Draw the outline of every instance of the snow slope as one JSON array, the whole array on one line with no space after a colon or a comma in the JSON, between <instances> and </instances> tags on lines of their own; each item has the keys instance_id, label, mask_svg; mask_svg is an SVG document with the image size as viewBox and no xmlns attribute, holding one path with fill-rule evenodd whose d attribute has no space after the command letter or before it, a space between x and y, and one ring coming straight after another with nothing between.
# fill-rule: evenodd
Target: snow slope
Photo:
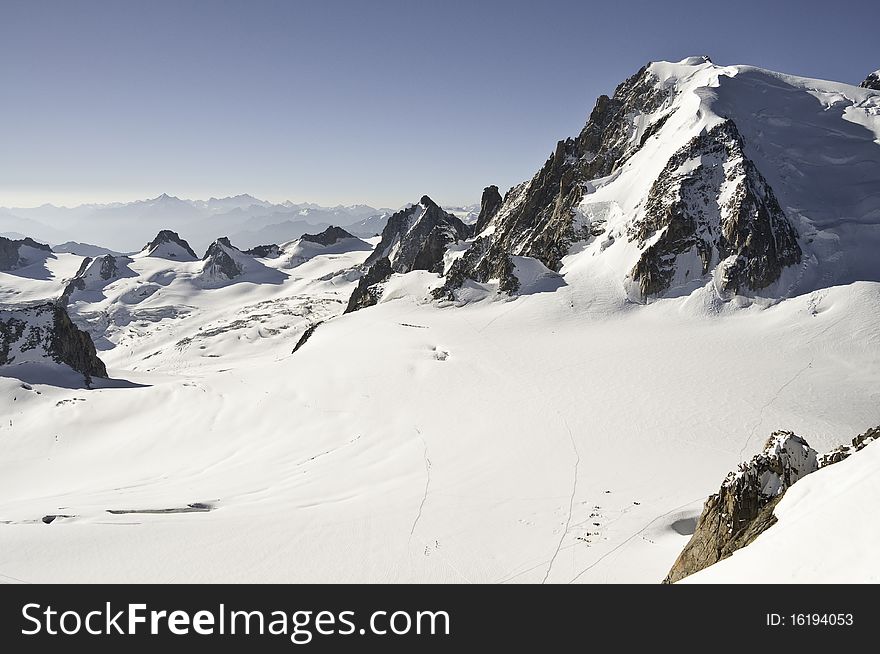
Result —
<instances>
[{"instance_id":1,"label":"snow slope","mask_svg":"<svg viewBox=\"0 0 880 654\"><path fill-rule=\"evenodd\" d=\"M197 320L133 321L116 332L118 346L102 353L112 374L143 386L82 391L40 386L41 396L2 378L11 424L0 429L5 448L0 469L1 575L29 581L500 581L533 582L659 581L687 539L676 526L695 516L718 480L775 427L791 427L825 449L878 420L878 377L878 285L862 283L760 309L730 310L711 317L673 300L618 313L579 304L570 286L505 302L483 302L456 309L418 302L409 295L324 324L295 356L289 353L296 335L269 337L262 322L211 336L208 325L230 324L229 302L249 290L245 283L203 292ZM212 506L213 511L110 514L115 511L181 510L194 502ZM166 294L193 305L181 279ZM410 288L437 277L414 271ZM73 515L42 525L43 515ZM191 333L193 344L175 346Z\"/></svg>"},{"instance_id":2,"label":"snow slope","mask_svg":"<svg viewBox=\"0 0 880 654\"><path fill-rule=\"evenodd\" d=\"M203 263L137 255L125 264L132 273L71 295L70 314L92 334L113 379L89 390L0 378L0 578L9 581L262 581L549 582L661 581L683 546L706 497L730 469L756 452L772 430L791 429L823 452L880 422L880 272L870 255L876 251L877 95L853 87L694 60L651 65L658 80L674 89L664 126L608 178L591 181L578 218L606 224L604 234L575 244L556 273L524 255L512 259L522 295L512 298L495 293L495 282L465 284L454 302L431 302L430 291L444 282L437 274L416 270L386 280L379 305L341 316L369 250L303 248L300 242L287 243L280 257L259 260L263 273L203 284ZM734 117L755 160L798 228L806 258L773 288L724 303L710 279L679 279L675 290L644 305L631 302L626 277L640 251L625 235L651 185L674 151L723 117ZM779 506L797 516L797 498L818 481L854 468L851 459L800 481ZM28 298L38 293L32 279L0 277ZM837 145L797 150L799 142L819 132ZM633 143L659 117L633 117ZM785 516L753 545L772 541L773 529L794 529ZM306 330L320 322L305 344L292 354ZM748 548L721 565L736 566ZM825 549L839 547L828 530Z\"/></svg>"}]
</instances>

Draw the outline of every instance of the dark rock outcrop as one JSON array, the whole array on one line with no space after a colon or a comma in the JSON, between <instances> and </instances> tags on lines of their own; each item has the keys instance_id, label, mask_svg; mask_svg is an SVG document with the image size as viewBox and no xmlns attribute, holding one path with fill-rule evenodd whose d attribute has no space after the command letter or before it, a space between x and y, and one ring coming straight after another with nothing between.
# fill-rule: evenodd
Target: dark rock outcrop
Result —
<instances>
[{"instance_id":1,"label":"dark rock outcrop","mask_svg":"<svg viewBox=\"0 0 880 654\"><path fill-rule=\"evenodd\" d=\"M71 320L63 304L48 302L37 305L0 310L0 365L17 363L20 356L33 352L60 364L65 364L84 375L87 382L93 377L107 378L106 366L98 357L95 347L88 333L78 329Z\"/></svg>"},{"instance_id":2,"label":"dark rock outcrop","mask_svg":"<svg viewBox=\"0 0 880 654\"><path fill-rule=\"evenodd\" d=\"M265 245L260 245L245 251L244 253L257 258L275 258L281 255L282 252L280 247L275 244L269 244Z\"/></svg>"},{"instance_id":3,"label":"dark rock outcrop","mask_svg":"<svg viewBox=\"0 0 880 654\"><path fill-rule=\"evenodd\" d=\"M532 179L509 190L491 217L477 224L476 235L494 221L495 229L485 242L476 241L467 256L460 258L455 274L436 295L449 298L467 277L480 282L501 278L505 288L516 288L512 277L503 273L511 268L509 255L535 257L551 270L558 271L572 243L597 235L594 225L578 226L575 220L575 208L584 196L585 182L611 174L641 148L645 141L633 142L631 134L634 116L660 112L671 92L659 85L645 66L640 71L617 87L613 97L600 96L585 126L577 138L559 141L554 151L541 169ZM668 116L660 114L646 129L649 135L657 134Z\"/></svg>"},{"instance_id":4,"label":"dark rock outcrop","mask_svg":"<svg viewBox=\"0 0 880 654\"><path fill-rule=\"evenodd\" d=\"M498 212L502 205L503 199L497 186L491 185L484 189L481 199L480 210L477 220L474 226L474 234L479 235L489 224Z\"/></svg>"},{"instance_id":5,"label":"dark rock outcrop","mask_svg":"<svg viewBox=\"0 0 880 654\"><path fill-rule=\"evenodd\" d=\"M25 246L51 253L52 250L50 246L38 242L29 237L22 239L13 240L5 237L0 237L0 270L5 271L12 271L28 263L20 254L21 247Z\"/></svg>"},{"instance_id":6,"label":"dark rock outcrop","mask_svg":"<svg viewBox=\"0 0 880 654\"><path fill-rule=\"evenodd\" d=\"M187 254L191 256L194 260L198 258L188 243L175 232L170 230L161 230L154 239L145 245L144 250L151 254L163 245L168 244L173 244L179 247Z\"/></svg>"},{"instance_id":7,"label":"dark rock outcrop","mask_svg":"<svg viewBox=\"0 0 880 654\"><path fill-rule=\"evenodd\" d=\"M207 250L203 260L205 262L203 268L203 273L209 277L220 278L233 279L242 274L242 269L238 262L233 258L232 253L240 251L232 245L228 237L221 237L212 243Z\"/></svg>"},{"instance_id":8,"label":"dark rock outcrop","mask_svg":"<svg viewBox=\"0 0 880 654\"><path fill-rule=\"evenodd\" d=\"M719 291L728 294L765 288L778 279L784 268L801 261L801 250L797 242L797 234L781 208L772 190L754 164L744 155L742 139L733 121L727 120L694 138L672 156L653 184L647 199L643 216L632 225L629 236L642 247L660 231L660 236L644 250L631 275L638 283L642 299L661 293L670 287L676 274L692 279L707 274L713 265L723 262L717 277ZM682 266L678 256L693 252L700 265L694 271Z\"/></svg>"},{"instance_id":9,"label":"dark rock outcrop","mask_svg":"<svg viewBox=\"0 0 880 654\"><path fill-rule=\"evenodd\" d=\"M772 434L761 453L727 476L718 493L709 497L699 518L694 534L677 559L663 583L673 583L729 556L738 549L750 543L761 533L777 521L772 511L786 489L804 476L817 470L819 466L816 451L803 439L790 432L780 431Z\"/></svg>"},{"instance_id":10,"label":"dark rock outcrop","mask_svg":"<svg viewBox=\"0 0 880 654\"><path fill-rule=\"evenodd\" d=\"M841 461L856 453L874 441L880 439L880 426L869 429L851 440L851 444L845 447L841 446L822 455L819 459L819 464L821 468Z\"/></svg>"},{"instance_id":11,"label":"dark rock outcrop","mask_svg":"<svg viewBox=\"0 0 880 654\"><path fill-rule=\"evenodd\" d=\"M864 81L860 85L861 87L870 89L880 91L880 69L868 75Z\"/></svg>"},{"instance_id":12,"label":"dark rock outcrop","mask_svg":"<svg viewBox=\"0 0 880 654\"><path fill-rule=\"evenodd\" d=\"M372 264L361 278L357 286L350 297L344 313L348 313L377 304L381 290L381 283L387 280L394 272L388 257L383 257Z\"/></svg>"},{"instance_id":13,"label":"dark rock outcrop","mask_svg":"<svg viewBox=\"0 0 880 654\"><path fill-rule=\"evenodd\" d=\"M323 321L318 321L318 322L311 324L304 332L293 348L292 353L293 354L303 347L305 344L311 337Z\"/></svg>"},{"instance_id":14,"label":"dark rock outcrop","mask_svg":"<svg viewBox=\"0 0 880 654\"><path fill-rule=\"evenodd\" d=\"M322 232L318 234L302 234L301 241L313 242L325 246L329 246L342 239L355 238L351 233L337 226L330 226Z\"/></svg>"}]
</instances>

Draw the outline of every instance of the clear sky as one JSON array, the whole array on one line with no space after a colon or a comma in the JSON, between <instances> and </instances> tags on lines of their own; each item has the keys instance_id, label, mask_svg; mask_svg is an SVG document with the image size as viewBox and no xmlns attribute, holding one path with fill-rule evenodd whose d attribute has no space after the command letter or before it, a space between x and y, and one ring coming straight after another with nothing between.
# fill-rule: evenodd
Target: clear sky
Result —
<instances>
[{"instance_id":1,"label":"clear sky","mask_svg":"<svg viewBox=\"0 0 880 654\"><path fill-rule=\"evenodd\" d=\"M250 193L267 199L399 206L426 193L445 205L477 201L484 185L495 183L504 190L536 172L557 140L578 133L599 94L608 92L648 61L708 53L717 64L746 63L797 74L857 83L880 65L876 1L605 1L313 0L55 2L0 0L0 206L137 199L166 193L191 198Z\"/></svg>"}]
</instances>

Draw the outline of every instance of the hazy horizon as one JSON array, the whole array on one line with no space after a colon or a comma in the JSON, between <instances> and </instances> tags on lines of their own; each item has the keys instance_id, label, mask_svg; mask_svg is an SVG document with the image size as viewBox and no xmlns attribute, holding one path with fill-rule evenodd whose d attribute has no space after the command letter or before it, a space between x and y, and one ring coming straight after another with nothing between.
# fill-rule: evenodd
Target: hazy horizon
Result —
<instances>
[{"instance_id":1,"label":"hazy horizon","mask_svg":"<svg viewBox=\"0 0 880 654\"><path fill-rule=\"evenodd\" d=\"M5 155L0 162L0 206L17 208L133 201L167 194L183 198L223 197L246 193L274 202L289 200L329 206L359 204L395 208L428 194L444 205L461 205L478 201L482 187L495 183L503 191L533 175L559 139L578 134L599 94L607 93L650 60L674 60L707 53L718 63L754 65L800 75L857 83L880 65L868 2L838 2L832 15L821 2L802 2L797 11L754 1L694 4L636 2L625 5L554 0L537 7L527 2L446 3L435 7L393 0L368 4L343 1L216 3L195 0L141 4L95 1L72 3L5 0L0 25L0 77L7 99L0 107Z\"/></svg>"}]
</instances>

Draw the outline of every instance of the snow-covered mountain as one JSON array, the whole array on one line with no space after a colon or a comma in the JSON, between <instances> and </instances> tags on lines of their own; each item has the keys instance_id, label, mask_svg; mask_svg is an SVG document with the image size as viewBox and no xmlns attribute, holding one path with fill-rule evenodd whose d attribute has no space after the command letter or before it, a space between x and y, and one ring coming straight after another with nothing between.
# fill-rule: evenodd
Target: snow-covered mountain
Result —
<instances>
[{"instance_id":1,"label":"snow-covered mountain","mask_svg":"<svg viewBox=\"0 0 880 654\"><path fill-rule=\"evenodd\" d=\"M110 379L86 379L44 347L29 354L29 369L0 365L3 452L0 456L0 579L33 581L374 581L545 582L662 581L697 530L706 499L742 460L750 463L718 493L763 529L751 542L687 580L747 578L765 570L751 550L796 562L781 578L808 580L817 550L795 546L840 504L860 511L876 499L869 482L877 463L873 444L828 467L812 455L832 450L880 423L880 106L880 93L868 88L785 75L747 66L721 66L698 57L649 64L596 103L581 134L559 142L535 176L504 193L486 185L479 208L444 209L427 196L385 217L380 228L365 233L349 226L372 220L367 213L290 239L239 240L233 216L268 210L261 228L281 224L276 215L312 208L261 206L248 196L200 205L166 197L116 214L144 218L146 248L130 257L106 253L92 259L50 250L0 271L0 301L10 316L33 305L61 307L93 343ZM820 531L822 549L847 553L824 578L872 569L877 530L862 524ZM870 545L839 543L838 534L865 538ZM190 218L160 211L185 202ZM71 237L110 246L112 241L78 234Z\"/></svg>"}]
</instances>

